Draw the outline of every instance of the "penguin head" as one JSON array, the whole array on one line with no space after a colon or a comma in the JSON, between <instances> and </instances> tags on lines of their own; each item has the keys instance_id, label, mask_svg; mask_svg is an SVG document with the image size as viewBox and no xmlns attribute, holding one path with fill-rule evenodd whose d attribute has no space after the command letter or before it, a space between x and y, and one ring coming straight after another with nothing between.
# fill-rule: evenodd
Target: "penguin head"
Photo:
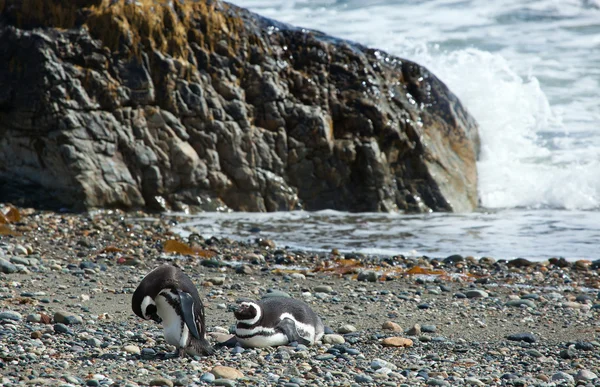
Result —
<instances>
[{"instance_id":1,"label":"penguin head","mask_svg":"<svg viewBox=\"0 0 600 387\"><path fill-rule=\"evenodd\" d=\"M156 321L159 318L157 314L157 307L155 301L149 296L145 296L143 300L142 301L140 309L141 309L142 316L139 316L147 320L152 319Z\"/></svg>"},{"instance_id":2,"label":"penguin head","mask_svg":"<svg viewBox=\"0 0 600 387\"><path fill-rule=\"evenodd\" d=\"M259 305L253 302L241 302L238 306L234 311L234 315L238 322L247 324L252 325L258 322L262 316L262 311Z\"/></svg>"},{"instance_id":3,"label":"penguin head","mask_svg":"<svg viewBox=\"0 0 600 387\"><path fill-rule=\"evenodd\" d=\"M132 297L132 310L140 318L147 320L151 319L157 322L161 322L160 318L157 313L157 308L155 299L162 290L166 288L173 287L177 270L174 266L166 265L162 265L157 268L146 275L136 289Z\"/></svg>"},{"instance_id":4,"label":"penguin head","mask_svg":"<svg viewBox=\"0 0 600 387\"><path fill-rule=\"evenodd\" d=\"M138 300L137 302L133 302L132 308L135 314L141 318L147 320L151 319L155 321L160 323L161 320L157 313L157 308L156 304L154 300L150 295L146 295L139 301L139 297L136 297Z\"/></svg>"}]
</instances>

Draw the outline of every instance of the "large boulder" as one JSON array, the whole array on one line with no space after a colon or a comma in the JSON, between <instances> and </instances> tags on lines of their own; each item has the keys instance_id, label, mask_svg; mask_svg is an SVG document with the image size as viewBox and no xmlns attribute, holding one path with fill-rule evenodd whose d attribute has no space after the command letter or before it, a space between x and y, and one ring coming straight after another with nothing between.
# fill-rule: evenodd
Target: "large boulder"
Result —
<instances>
[{"instance_id":1,"label":"large boulder","mask_svg":"<svg viewBox=\"0 0 600 387\"><path fill-rule=\"evenodd\" d=\"M25 201L40 206L49 203L80 209L100 207L183 209L189 206L207 209L226 208L248 211L307 210L332 209L354 211L468 211L477 206L477 125L455 96L438 78L420 65L357 44L273 21L220 1L0 0L0 200Z\"/></svg>"}]
</instances>

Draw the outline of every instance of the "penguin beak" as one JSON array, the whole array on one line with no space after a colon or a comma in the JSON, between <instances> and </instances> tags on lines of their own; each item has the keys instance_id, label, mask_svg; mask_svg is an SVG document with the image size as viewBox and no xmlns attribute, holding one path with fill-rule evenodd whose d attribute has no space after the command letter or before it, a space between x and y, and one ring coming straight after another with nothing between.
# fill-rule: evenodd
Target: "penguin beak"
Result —
<instances>
[{"instance_id":1,"label":"penguin beak","mask_svg":"<svg viewBox=\"0 0 600 387\"><path fill-rule=\"evenodd\" d=\"M240 310L242 305L230 304L227 309L228 312L238 313Z\"/></svg>"},{"instance_id":2,"label":"penguin beak","mask_svg":"<svg viewBox=\"0 0 600 387\"><path fill-rule=\"evenodd\" d=\"M162 319L159 317L157 313L155 313L151 315L150 318L157 323L162 323Z\"/></svg>"}]
</instances>

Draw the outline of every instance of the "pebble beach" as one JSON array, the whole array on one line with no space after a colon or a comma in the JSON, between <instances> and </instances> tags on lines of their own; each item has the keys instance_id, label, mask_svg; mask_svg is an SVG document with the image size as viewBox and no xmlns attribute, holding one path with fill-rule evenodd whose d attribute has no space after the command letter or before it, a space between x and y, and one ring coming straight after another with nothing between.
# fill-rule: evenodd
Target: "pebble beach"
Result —
<instances>
[{"instance_id":1,"label":"pebble beach","mask_svg":"<svg viewBox=\"0 0 600 387\"><path fill-rule=\"evenodd\" d=\"M185 239L171 230L182 221L177 215L105 210L78 214L50 212L0 205L0 385L69 386L286 386L543 386L600 385L599 272L600 262L582 260L574 262L558 258L541 261L517 260L506 261L493 257L478 258L455 255L444 257L373 256L293 250L258 237L244 242L215 237L206 240L195 235ZM210 342L218 346L215 356L178 358L172 355L174 348L165 343L160 324L140 320L131 310L131 295L145 274L165 262L181 267L197 285L205 307ZM327 328L322 342L310 347L296 344L275 348L252 349L225 345L235 320L228 308L242 298L260 298L279 295L305 300L322 318Z\"/></svg>"}]
</instances>

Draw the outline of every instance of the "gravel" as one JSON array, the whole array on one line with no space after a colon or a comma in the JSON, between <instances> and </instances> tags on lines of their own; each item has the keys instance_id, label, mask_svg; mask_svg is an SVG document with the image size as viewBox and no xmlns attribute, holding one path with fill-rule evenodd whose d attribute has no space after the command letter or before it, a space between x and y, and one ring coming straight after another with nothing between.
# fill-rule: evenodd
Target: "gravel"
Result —
<instances>
[{"instance_id":1,"label":"gravel","mask_svg":"<svg viewBox=\"0 0 600 387\"><path fill-rule=\"evenodd\" d=\"M13 227L20 235L0 238L0 358L2 369L1 385L57 385L136 386L140 385L309 386L447 386L462 385L525 386L592 385L599 382L600 359L597 355L599 310L591 307L600 286L596 272L568 263L557 266L547 263L508 267L506 262L489 258L479 260L458 254L448 261L427 257L383 257L290 250L264 242L235 242L219 236L198 242L197 248L205 255L191 256L163 251L164 241L174 238L187 243L173 232L184 217L107 211L84 214L61 214L22 209L22 221ZM327 333L321 342L309 347L301 345L266 348L219 347L213 356L198 358L173 356L174 348L165 343L161 325L139 319L131 310L131 294L146 272L167 261L183 267L197 286L205 306L209 338L213 343L227 332L235 319L227 307L240 299L280 295L303 299L323 317ZM447 275L407 274L416 265L425 270L442 271ZM340 265L339 257L363 262L356 267Z\"/></svg>"}]
</instances>

